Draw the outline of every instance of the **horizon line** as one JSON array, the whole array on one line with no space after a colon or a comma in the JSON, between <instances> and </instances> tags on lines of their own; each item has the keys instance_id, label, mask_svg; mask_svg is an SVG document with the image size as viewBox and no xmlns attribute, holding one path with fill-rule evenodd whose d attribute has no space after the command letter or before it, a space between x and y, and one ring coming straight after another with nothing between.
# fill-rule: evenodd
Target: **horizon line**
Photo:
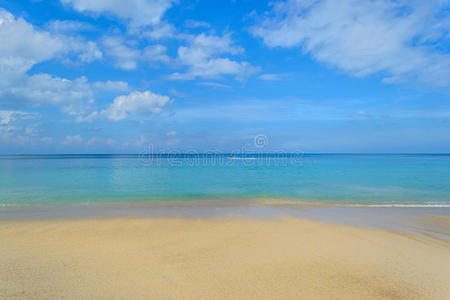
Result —
<instances>
[{"instance_id":1,"label":"horizon line","mask_svg":"<svg viewBox=\"0 0 450 300\"><path fill-rule=\"evenodd\" d=\"M0 154L0 156L65 156L74 155L72 156L93 155L137 155L135 156L144 155L150 155L154 156L163 155L266 155L270 154L293 155L450 155L450 152L300 152L302 153L294 152L269 152L247 153L221 152L222 153L202 152L195 153L183 152L162 152L160 153L155 153L151 154L147 153L32 153L10 154Z\"/></svg>"}]
</instances>

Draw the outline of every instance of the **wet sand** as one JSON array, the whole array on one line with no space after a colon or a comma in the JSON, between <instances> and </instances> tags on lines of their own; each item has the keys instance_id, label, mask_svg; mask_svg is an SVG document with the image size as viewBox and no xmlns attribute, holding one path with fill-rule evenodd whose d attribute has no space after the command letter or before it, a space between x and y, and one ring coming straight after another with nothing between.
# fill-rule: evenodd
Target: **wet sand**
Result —
<instances>
[{"instance_id":1,"label":"wet sand","mask_svg":"<svg viewBox=\"0 0 450 300\"><path fill-rule=\"evenodd\" d=\"M281 218L168 216L87 216L83 217L6 219L0 220L0 299L39 299L60 298L77 299L81 298L184 299L450 299L450 242L445 239L405 231L326 223L301 217L286 216ZM427 221L448 231L449 215L434 216L426 215Z\"/></svg>"}]
</instances>

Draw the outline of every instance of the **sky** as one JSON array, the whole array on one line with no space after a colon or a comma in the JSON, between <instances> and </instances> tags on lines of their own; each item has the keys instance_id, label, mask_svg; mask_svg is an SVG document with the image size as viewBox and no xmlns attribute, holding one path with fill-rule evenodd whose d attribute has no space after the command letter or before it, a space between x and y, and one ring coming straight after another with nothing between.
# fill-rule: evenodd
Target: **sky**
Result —
<instances>
[{"instance_id":1,"label":"sky","mask_svg":"<svg viewBox=\"0 0 450 300\"><path fill-rule=\"evenodd\" d=\"M367 0L214 0L18 0L10 1L0 0L0 154L87 153L140 153L149 149L155 152L292 152L317 153L450 153L450 0L415 1ZM263 145L254 142L262 137Z\"/></svg>"}]
</instances>

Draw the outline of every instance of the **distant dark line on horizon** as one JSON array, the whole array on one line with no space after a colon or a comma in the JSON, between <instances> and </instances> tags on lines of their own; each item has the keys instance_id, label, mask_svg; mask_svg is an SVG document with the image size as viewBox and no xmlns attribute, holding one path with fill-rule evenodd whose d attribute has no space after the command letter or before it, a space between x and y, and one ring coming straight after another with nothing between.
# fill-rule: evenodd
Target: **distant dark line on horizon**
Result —
<instances>
[{"instance_id":1,"label":"distant dark line on horizon","mask_svg":"<svg viewBox=\"0 0 450 300\"><path fill-rule=\"evenodd\" d=\"M142 155L161 156L171 156L182 155L186 156L205 155L217 155L240 156L245 156L268 155L450 155L450 153L404 153L382 152L347 152L343 153L337 152L315 152L307 153L285 152L271 152L249 153L245 154L228 152L220 153L210 153L206 152L192 153L186 153L180 152L178 153L157 153L153 154L143 153L63 153L55 154L51 153L43 154L0 154L0 157L5 156L138 156Z\"/></svg>"}]
</instances>

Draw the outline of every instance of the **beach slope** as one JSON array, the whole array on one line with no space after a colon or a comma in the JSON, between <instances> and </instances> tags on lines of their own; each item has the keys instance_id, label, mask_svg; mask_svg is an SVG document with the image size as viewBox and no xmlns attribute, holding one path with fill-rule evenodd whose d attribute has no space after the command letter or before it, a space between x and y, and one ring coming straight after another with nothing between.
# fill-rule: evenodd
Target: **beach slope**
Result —
<instances>
[{"instance_id":1,"label":"beach slope","mask_svg":"<svg viewBox=\"0 0 450 300\"><path fill-rule=\"evenodd\" d=\"M375 229L368 229L328 224L297 218L284 218L280 220L267 220L244 218L179 218L100 217L96 218L5 220L0 221L0 294L2 299L94 298L211 299L450 299L450 244L446 241L411 234ZM441 221L448 225L448 217Z\"/></svg>"}]
</instances>

